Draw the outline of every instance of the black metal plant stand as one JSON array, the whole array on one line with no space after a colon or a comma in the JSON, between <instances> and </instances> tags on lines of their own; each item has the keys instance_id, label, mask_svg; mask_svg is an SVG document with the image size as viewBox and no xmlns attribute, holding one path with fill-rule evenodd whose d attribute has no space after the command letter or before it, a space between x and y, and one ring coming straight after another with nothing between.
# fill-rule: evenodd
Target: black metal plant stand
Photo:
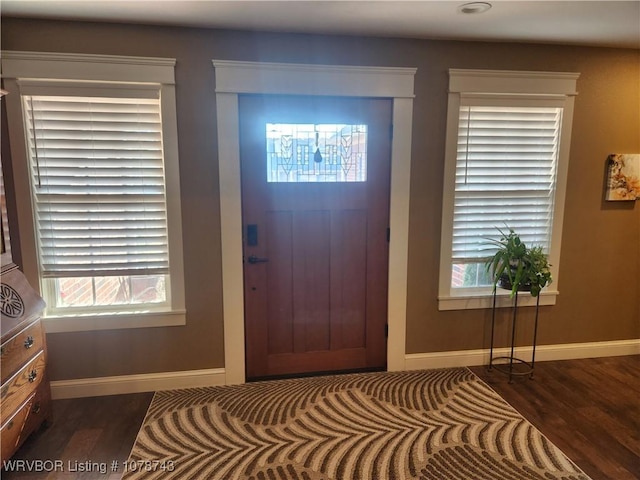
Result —
<instances>
[{"instance_id":1,"label":"black metal plant stand","mask_svg":"<svg viewBox=\"0 0 640 480\"><path fill-rule=\"evenodd\" d=\"M493 368L509 376L509 383L513 383L513 376L524 376L529 375L529 379L533 379L535 363L535 358L537 337L538 321L539 304L540 294L536 298L536 304L532 354L531 361L529 362L514 356L515 343L515 335L517 319L518 303L518 291L515 293L511 326L511 337L510 356L493 357L496 304L496 291L494 288L493 297L492 324L491 325L491 336L490 357L488 369L490 372ZM514 363L522 365L526 368L515 370L514 368ZM508 360L508 363L494 363L501 360Z\"/></svg>"}]
</instances>

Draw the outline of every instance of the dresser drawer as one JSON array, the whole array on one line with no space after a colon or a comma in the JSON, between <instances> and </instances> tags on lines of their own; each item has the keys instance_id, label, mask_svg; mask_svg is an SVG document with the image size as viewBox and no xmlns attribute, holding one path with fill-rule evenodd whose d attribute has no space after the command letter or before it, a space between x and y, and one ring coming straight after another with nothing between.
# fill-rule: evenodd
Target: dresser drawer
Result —
<instances>
[{"instance_id":1,"label":"dresser drawer","mask_svg":"<svg viewBox=\"0 0 640 480\"><path fill-rule=\"evenodd\" d=\"M15 414L5 425L3 425L0 433L1 457L2 461L7 460L17 448L24 436L22 435L25 425L32 411L34 403L35 395L33 395Z\"/></svg>"},{"instance_id":2,"label":"dresser drawer","mask_svg":"<svg viewBox=\"0 0 640 480\"><path fill-rule=\"evenodd\" d=\"M41 322L37 321L32 324L6 342L1 346L0 365L1 381L3 383L31 358L35 353L43 349L44 341L44 337Z\"/></svg>"},{"instance_id":3,"label":"dresser drawer","mask_svg":"<svg viewBox=\"0 0 640 480\"><path fill-rule=\"evenodd\" d=\"M0 425L4 425L5 421L15 412L19 409L22 404L32 395L42 381L45 375L45 358L44 351L40 350L32 361L31 361L20 370L3 385L0 391L0 400L1 404L0 415Z\"/></svg>"},{"instance_id":4,"label":"dresser drawer","mask_svg":"<svg viewBox=\"0 0 640 480\"><path fill-rule=\"evenodd\" d=\"M42 381L36 391L29 414L26 421L22 434L23 439L31 433L36 430L45 422L50 422L52 417L51 398L51 394L49 385L47 381ZM20 442L22 444L22 438Z\"/></svg>"}]
</instances>

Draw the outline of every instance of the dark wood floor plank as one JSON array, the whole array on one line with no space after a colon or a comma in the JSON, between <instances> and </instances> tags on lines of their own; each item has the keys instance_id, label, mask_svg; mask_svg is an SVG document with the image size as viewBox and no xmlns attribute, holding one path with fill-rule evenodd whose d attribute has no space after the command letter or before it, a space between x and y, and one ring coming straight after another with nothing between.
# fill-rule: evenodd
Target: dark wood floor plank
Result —
<instances>
[{"instance_id":1,"label":"dark wood floor plank","mask_svg":"<svg viewBox=\"0 0 640 480\"><path fill-rule=\"evenodd\" d=\"M152 393L137 394L58 400L53 401L53 421L51 425L41 429L29 438L14 456L12 460L23 460L62 461L63 471L20 472L3 470L1 476L3 480L49 479L64 480L115 480L121 478L123 462L127 459L152 398ZM99 468L93 467L82 469L81 465L86 463L99 464ZM119 467L117 472L111 471L112 462L116 462ZM107 468L105 474L100 471L102 464L106 464Z\"/></svg>"},{"instance_id":2,"label":"dark wood floor plank","mask_svg":"<svg viewBox=\"0 0 640 480\"><path fill-rule=\"evenodd\" d=\"M485 367L473 367L473 371L484 380L566 454L594 480L640 480L640 355L547 362L536 363L535 379L519 378L511 385L506 376L494 370L489 373Z\"/></svg>"}]
</instances>

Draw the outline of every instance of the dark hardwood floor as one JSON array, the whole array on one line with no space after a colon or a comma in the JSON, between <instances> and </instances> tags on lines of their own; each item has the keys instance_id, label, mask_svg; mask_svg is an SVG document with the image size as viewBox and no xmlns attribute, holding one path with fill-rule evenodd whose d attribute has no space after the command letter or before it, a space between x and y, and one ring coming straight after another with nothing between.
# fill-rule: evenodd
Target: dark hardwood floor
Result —
<instances>
[{"instance_id":1,"label":"dark hardwood floor","mask_svg":"<svg viewBox=\"0 0 640 480\"><path fill-rule=\"evenodd\" d=\"M509 385L507 376L495 371L487 372L485 367L475 367L471 369L545 435L594 480L623 480L640 479L640 355L631 356L546 362L536 363L534 380L524 377L517 378Z\"/></svg>"},{"instance_id":2,"label":"dark hardwood floor","mask_svg":"<svg viewBox=\"0 0 640 480\"><path fill-rule=\"evenodd\" d=\"M154 393L134 394L59 400L53 400L53 423L42 428L28 439L12 458L14 469L3 468L1 475L2 480L19 479L106 479L113 480L121 478L124 463L127 459ZM20 472L15 460L38 461L46 462L40 465L36 463L25 464Z\"/></svg>"},{"instance_id":3,"label":"dark hardwood floor","mask_svg":"<svg viewBox=\"0 0 640 480\"><path fill-rule=\"evenodd\" d=\"M472 367L473 371L484 380L575 462L594 480L617 480L640 479L640 355L633 356L547 362L541 362L536 365L535 379L517 378L512 385L505 376L495 371L488 373L484 367ZM39 431L24 444L12 460L62 461L64 472L58 471L34 473L2 470L1 479L119 479L123 463L127 458L153 394L126 395L54 401L54 420L52 425ZM91 463L90 472L81 472L87 461ZM110 470L114 461L120 467L116 473ZM103 474L98 469L106 465L107 472Z\"/></svg>"}]
</instances>

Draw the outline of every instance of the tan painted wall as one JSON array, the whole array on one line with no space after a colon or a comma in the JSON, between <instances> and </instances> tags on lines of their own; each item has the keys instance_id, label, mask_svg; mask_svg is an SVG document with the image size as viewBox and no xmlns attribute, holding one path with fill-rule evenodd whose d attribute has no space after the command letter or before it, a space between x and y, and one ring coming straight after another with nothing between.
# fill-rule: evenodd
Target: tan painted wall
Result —
<instances>
[{"instance_id":1,"label":"tan painted wall","mask_svg":"<svg viewBox=\"0 0 640 480\"><path fill-rule=\"evenodd\" d=\"M3 18L2 23L2 49L164 57L176 57L177 103L183 206L187 318L187 327L160 328L48 335L53 380L222 367L224 363L222 335L219 206L213 59L417 67L414 112L407 337L407 353L486 348L490 314L487 310L439 312L436 306L448 68L473 68L580 72L573 131L557 306L541 309L540 344L551 344L640 338L640 205L603 203L603 180L606 156L611 152L640 153L640 51L555 46L311 36L143 26L33 21Z\"/></svg>"}]
</instances>

